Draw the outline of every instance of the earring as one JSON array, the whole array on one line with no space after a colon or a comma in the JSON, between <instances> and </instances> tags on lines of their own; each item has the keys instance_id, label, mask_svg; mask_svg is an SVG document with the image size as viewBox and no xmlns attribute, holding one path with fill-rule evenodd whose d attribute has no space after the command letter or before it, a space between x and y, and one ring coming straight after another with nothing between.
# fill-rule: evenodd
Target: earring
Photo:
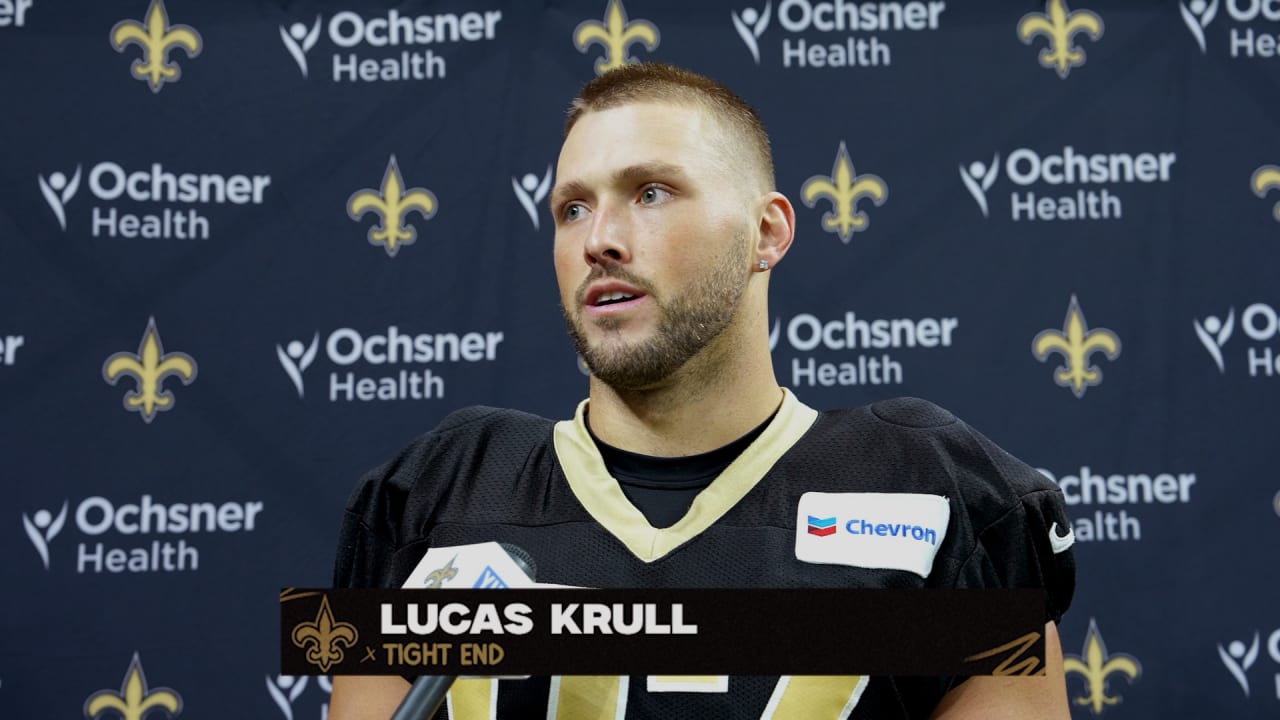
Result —
<instances>
[{"instance_id":1,"label":"earring","mask_svg":"<svg viewBox=\"0 0 1280 720\"><path fill-rule=\"evenodd\" d=\"M769 264L767 260L761 259L758 262L758 266L761 271L767 270L769 268Z\"/></svg>"}]
</instances>

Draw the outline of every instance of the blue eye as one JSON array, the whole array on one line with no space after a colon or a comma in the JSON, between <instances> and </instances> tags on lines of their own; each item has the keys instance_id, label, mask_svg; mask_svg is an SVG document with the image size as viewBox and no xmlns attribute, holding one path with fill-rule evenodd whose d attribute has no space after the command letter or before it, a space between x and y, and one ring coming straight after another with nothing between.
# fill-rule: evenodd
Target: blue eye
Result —
<instances>
[{"instance_id":1,"label":"blue eye","mask_svg":"<svg viewBox=\"0 0 1280 720\"><path fill-rule=\"evenodd\" d=\"M667 199L671 196L670 192L662 188L656 187L648 187L643 190L640 197L640 203L649 205L659 203Z\"/></svg>"}]
</instances>

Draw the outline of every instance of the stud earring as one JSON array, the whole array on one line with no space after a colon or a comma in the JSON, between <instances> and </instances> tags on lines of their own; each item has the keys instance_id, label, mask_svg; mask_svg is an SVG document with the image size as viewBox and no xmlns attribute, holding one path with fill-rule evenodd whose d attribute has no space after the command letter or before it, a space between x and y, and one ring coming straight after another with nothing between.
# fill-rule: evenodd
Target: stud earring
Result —
<instances>
[{"instance_id":1,"label":"stud earring","mask_svg":"<svg viewBox=\"0 0 1280 720\"><path fill-rule=\"evenodd\" d=\"M767 260L761 259L758 262L758 266L761 271L767 270L769 268L769 264Z\"/></svg>"}]
</instances>

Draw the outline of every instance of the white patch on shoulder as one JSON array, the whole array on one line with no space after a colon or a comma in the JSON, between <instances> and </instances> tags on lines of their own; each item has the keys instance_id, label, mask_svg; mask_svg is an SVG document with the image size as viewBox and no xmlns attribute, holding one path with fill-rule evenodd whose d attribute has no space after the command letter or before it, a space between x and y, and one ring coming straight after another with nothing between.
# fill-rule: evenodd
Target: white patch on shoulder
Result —
<instances>
[{"instance_id":1,"label":"white patch on shoulder","mask_svg":"<svg viewBox=\"0 0 1280 720\"><path fill-rule=\"evenodd\" d=\"M796 535L796 558L804 562L842 565L875 569L892 569L908 571L923 577L929 576L938 548L946 535L950 518L950 504L945 496L911 493L831 493L809 492L802 495L797 508Z\"/></svg>"},{"instance_id":2,"label":"white patch on shoulder","mask_svg":"<svg viewBox=\"0 0 1280 720\"><path fill-rule=\"evenodd\" d=\"M1065 535L1059 536L1057 523L1056 522L1051 525L1049 539L1054 554L1059 554L1070 548L1076 540L1073 528L1068 527Z\"/></svg>"}]
</instances>

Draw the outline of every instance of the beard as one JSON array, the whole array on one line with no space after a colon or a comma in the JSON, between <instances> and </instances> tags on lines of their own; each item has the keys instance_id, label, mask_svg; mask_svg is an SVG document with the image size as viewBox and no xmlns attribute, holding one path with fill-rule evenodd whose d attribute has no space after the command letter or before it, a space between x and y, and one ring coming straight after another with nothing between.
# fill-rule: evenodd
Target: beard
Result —
<instances>
[{"instance_id":1,"label":"beard","mask_svg":"<svg viewBox=\"0 0 1280 720\"><path fill-rule=\"evenodd\" d=\"M636 390L654 386L669 377L701 352L729 326L735 317L749 277L745 237L737 237L707 276L681 294L661 301L653 294L651 284L615 264L597 264L575 295L575 310L561 307L571 339L577 352L595 377L615 389ZM604 336L592 346L583 328L581 316L576 310L582 307L587 285L603 278L613 278L627 283L642 291L657 304L658 322L652 337L625 342L620 334L624 321L608 318L593 321Z\"/></svg>"}]
</instances>

